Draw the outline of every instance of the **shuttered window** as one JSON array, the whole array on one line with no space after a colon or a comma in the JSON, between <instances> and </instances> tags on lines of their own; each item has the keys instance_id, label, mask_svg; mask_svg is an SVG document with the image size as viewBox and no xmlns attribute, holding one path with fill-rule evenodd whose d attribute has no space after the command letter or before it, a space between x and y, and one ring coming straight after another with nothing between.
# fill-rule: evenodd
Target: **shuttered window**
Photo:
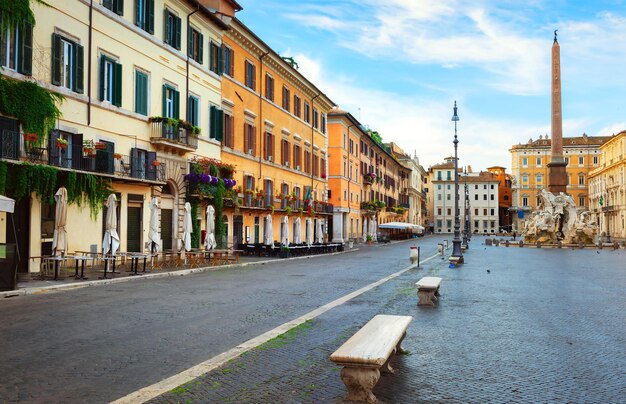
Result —
<instances>
[{"instance_id":1,"label":"shuttered window","mask_svg":"<svg viewBox=\"0 0 626 404\"><path fill-rule=\"evenodd\" d=\"M84 50L82 46L73 41L54 33L52 35L52 84L67 88L78 93L83 93L84 69Z\"/></svg>"},{"instance_id":2,"label":"shuttered window","mask_svg":"<svg viewBox=\"0 0 626 404\"><path fill-rule=\"evenodd\" d=\"M234 51L230 48L222 44L223 64L224 65L223 72L226 74L232 77L234 76Z\"/></svg>"},{"instance_id":3,"label":"shuttered window","mask_svg":"<svg viewBox=\"0 0 626 404\"><path fill-rule=\"evenodd\" d=\"M165 33L164 42L168 44L178 50L182 49L181 48L181 19L169 10L166 9L164 12L164 17L165 21L164 26L165 27L164 31Z\"/></svg>"},{"instance_id":4,"label":"shuttered window","mask_svg":"<svg viewBox=\"0 0 626 404\"><path fill-rule=\"evenodd\" d=\"M209 115L210 119L209 126L209 138L214 139L221 142L224 138L224 111L212 105L209 110Z\"/></svg>"},{"instance_id":5,"label":"shuttered window","mask_svg":"<svg viewBox=\"0 0 626 404\"><path fill-rule=\"evenodd\" d=\"M197 30L191 27L188 31L188 56L197 62L201 64L203 63L203 35Z\"/></svg>"},{"instance_id":6,"label":"shuttered window","mask_svg":"<svg viewBox=\"0 0 626 404\"><path fill-rule=\"evenodd\" d=\"M254 126L250 124L246 123L244 126L244 153L251 154L249 155L256 156L256 130Z\"/></svg>"},{"instance_id":7,"label":"shuttered window","mask_svg":"<svg viewBox=\"0 0 626 404\"><path fill-rule=\"evenodd\" d=\"M124 4L124 0L103 0L102 5L112 11L121 16L123 15Z\"/></svg>"},{"instance_id":8,"label":"shuttered window","mask_svg":"<svg viewBox=\"0 0 626 404\"><path fill-rule=\"evenodd\" d=\"M135 25L151 34L154 34L154 0L135 0Z\"/></svg>"},{"instance_id":9,"label":"shuttered window","mask_svg":"<svg viewBox=\"0 0 626 404\"><path fill-rule=\"evenodd\" d=\"M234 148L234 132L233 134L234 126L233 116L225 113L224 116L224 137L223 144L227 147Z\"/></svg>"},{"instance_id":10,"label":"shuttered window","mask_svg":"<svg viewBox=\"0 0 626 404\"><path fill-rule=\"evenodd\" d=\"M223 64L224 64L222 59L223 53L222 47L211 40L210 47L210 67L209 65L210 70L219 75L221 75L223 70Z\"/></svg>"},{"instance_id":11,"label":"shuttered window","mask_svg":"<svg viewBox=\"0 0 626 404\"><path fill-rule=\"evenodd\" d=\"M27 75L32 75L32 25L27 23L23 24L18 24L12 29L8 28L0 31L0 65L5 68Z\"/></svg>"},{"instance_id":12,"label":"shuttered window","mask_svg":"<svg viewBox=\"0 0 626 404\"><path fill-rule=\"evenodd\" d=\"M256 90L256 69L254 64L249 61L246 60L245 65L245 84L246 86L254 91Z\"/></svg>"},{"instance_id":13,"label":"shuttered window","mask_svg":"<svg viewBox=\"0 0 626 404\"><path fill-rule=\"evenodd\" d=\"M269 100L273 102L274 100L274 78L268 74L266 74L265 87L265 97Z\"/></svg>"},{"instance_id":14,"label":"shuttered window","mask_svg":"<svg viewBox=\"0 0 626 404\"><path fill-rule=\"evenodd\" d=\"M148 114L148 75L145 73L135 69L135 112L147 116Z\"/></svg>"},{"instance_id":15,"label":"shuttered window","mask_svg":"<svg viewBox=\"0 0 626 404\"><path fill-rule=\"evenodd\" d=\"M163 107L163 116L165 117L179 119L179 93L176 89L171 86L166 84L167 85L163 85L162 91Z\"/></svg>"},{"instance_id":16,"label":"shuttered window","mask_svg":"<svg viewBox=\"0 0 626 404\"><path fill-rule=\"evenodd\" d=\"M287 111L291 110L290 109L290 91L287 87L283 86L282 93L282 108Z\"/></svg>"},{"instance_id":17,"label":"shuttered window","mask_svg":"<svg viewBox=\"0 0 626 404\"><path fill-rule=\"evenodd\" d=\"M198 126L199 122L199 107L200 101L198 97L193 96L189 96L187 105L188 109L187 114L187 118L188 122L194 126Z\"/></svg>"},{"instance_id":18,"label":"shuttered window","mask_svg":"<svg viewBox=\"0 0 626 404\"><path fill-rule=\"evenodd\" d=\"M100 59L99 86L99 100L109 102L116 106L121 107L122 89L122 65L118 63L114 60L106 56L102 55Z\"/></svg>"}]
</instances>

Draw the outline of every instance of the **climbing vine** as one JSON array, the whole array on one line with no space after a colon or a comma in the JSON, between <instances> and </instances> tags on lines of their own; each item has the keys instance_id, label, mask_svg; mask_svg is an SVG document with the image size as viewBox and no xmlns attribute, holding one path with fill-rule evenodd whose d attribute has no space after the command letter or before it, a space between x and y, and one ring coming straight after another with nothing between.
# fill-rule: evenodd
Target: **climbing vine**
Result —
<instances>
[{"instance_id":1,"label":"climbing vine","mask_svg":"<svg viewBox=\"0 0 626 404\"><path fill-rule=\"evenodd\" d=\"M199 248L200 244L200 227L198 219L197 221L198 213L198 203L197 199L193 198L190 201L191 206L192 228L191 243L193 248Z\"/></svg>"},{"instance_id":2,"label":"climbing vine","mask_svg":"<svg viewBox=\"0 0 626 404\"><path fill-rule=\"evenodd\" d=\"M0 15L2 15L0 26L1 32L6 32L7 28L12 28L19 24L26 23L33 25L35 24L35 20L34 15L30 7L30 0L0 0ZM41 1L37 1L40 3L45 4Z\"/></svg>"},{"instance_id":3,"label":"climbing vine","mask_svg":"<svg viewBox=\"0 0 626 404\"><path fill-rule=\"evenodd\" d=\"M55 127L55 123L61 114L57 105L65 99L62 95L48 91L35 83L28 81L18 81L0 75L0 111L5 115L14 117L20 121L24 132L37 134L37 139L36 143L41 144L46 134Z\"/></svg>"},{"instance_id":4,"label":"climbing vine","mask_svg":"<svg viewBox=\"0 0 626 404\"><path fill-rule=\"evenodd\" d=\"M0 195L5 195L6 193L6 183L7 173L8 167L6 162L2 161L0 161Z\"/></svg>"},{"instance_id":5,"label":"climbing vine","mask_svg":"<svg viewBox=\"0 0 626 404\"><path fill-rule=\"evenodd\" d=\"M216 239L218 244L218 248L222 248L227 247L223 245L226 235L227 229L226 225L224 221L224 216L223 212L224 208L224 203L223 199L226 188L223 180L220 180L216 188L213 201L213 205L215 209L215 231Z\"/></svg>"}]
</instances>

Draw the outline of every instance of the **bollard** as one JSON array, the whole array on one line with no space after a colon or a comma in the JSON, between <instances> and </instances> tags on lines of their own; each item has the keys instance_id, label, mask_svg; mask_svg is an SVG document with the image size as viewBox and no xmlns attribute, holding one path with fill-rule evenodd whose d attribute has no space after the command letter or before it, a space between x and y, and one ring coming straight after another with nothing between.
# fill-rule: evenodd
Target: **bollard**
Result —
<instances>
[{"instance_id":1,"label":"bollard","mask_svg":"<svg viewBox=\"0 0 626 404\"><path fill-rule=\"evenodd\" d=\"M563 244L563 242L559 240L557 244L557 248L562 248Z\"/></svg>"},{"instance_id":2,"label":"bollard","mask_svg":"<svg viewBox=\"0 0 626 404\"><path fill-rule=\"evenodd\" d=\"M488 238L486 239L485 240L485 245L487 246L491 246L492 244L492 239Z\"/></svg>"},{"instance_id":3,"label":"bollard","mask_svg":"<svg viewBox=\"0 0 626 404\"><path fill-rule=\"evenodd\" d=\"M410 252L409 256L411 264L415 264L418 260L418 250L416 246L411 246L410 248Z\"/></svg>"},{"instance_id":4,"label":"bollard","mask_svg":"<svg viewBox=\"0 0 626 404\"><path fill-rule=\"evenodd\" d=\"M613 246L614 250L615 250L619 249L619 245L618 242L614 242Z\"/></svg>"},{"instance_id":5,"label":"bollard","mask_svg":"<svg viewBox=\"0 0 626 404\"><path fill-rule=\"evenodd\" d=\"M441 243L438 243L438 253L441 255L443 255L444 247L445 246Z\"/></svg>"},{"instance_id":6,"label":"bollard","mask_svg":"<svg viewBox=\"0 0 626 404\"><path fill-rule=\"evenodd\" d=\"M542 242L538 241L536 243L536 248L541 248L541 243Z\"/></svg>"},{"instance_id":7,"label":"bollard","mask_svg":"<svg viewBox=\"0 0 626 404\"><path fill-rule=\"evenodd\" d=\"M519 247L522 248L523 248L524 244L523 240L520 240L519 243Z\"/></svg>"},{"instance_id":8,"label":"bollard","mask_svg":"<svg viewBox=\"0 0 626 404\"><path fill-rule=\"evenodd\" d=\"M420 268L421 249L418 245L417 251L418 255L417 253L417 267L415 268Z\"/></svg>"},{"instance_id":9,"label":"bollard","mask_svg":"<svg viewBox=\"0 0 626 404\"><path fill-rule=\"evenodd\" d=\"M509 247L509 243L510 244L508 239L507 241L506 239L505 243L505 247Z\"/></svg>"}]
</instances>

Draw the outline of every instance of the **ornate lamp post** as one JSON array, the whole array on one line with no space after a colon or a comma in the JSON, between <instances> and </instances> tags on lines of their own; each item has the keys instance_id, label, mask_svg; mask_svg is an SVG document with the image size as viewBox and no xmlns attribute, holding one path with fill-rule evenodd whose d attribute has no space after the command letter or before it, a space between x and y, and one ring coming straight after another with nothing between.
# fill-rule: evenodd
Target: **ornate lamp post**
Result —
<instances>
[{"instance_id":1,"label":"ornate lamp post","mask_svg":"<svg viewBox=\"0 0 626 404\"><path fill-rule=\"evenodd\" d=\"M455 100L452 120L455 126L454 145L455 154L454 157L455 161L454 165L455 193L455 220L454 229L453 250L449 260L453 264L459 264L464 262L463 255L461 249L460 229L459 208L459 189L458 166L457 147L458 149L457 126L459 119L457 112L457 106Z\"/></svg>"},{"instance_id":2,"label":"ornate lamp post","mask_svg":"<svg viewBox=\"0 0 626 404\"><path fill-rule=\"evenodd\" d=\"M464 188L464 226L462 243L461 247L464 252L467 248L468 250L469 229L468 230L469 224L469 199L467 177L467 170L465 170L464 175L465 179Z\"/></svg>"}]
</instances>

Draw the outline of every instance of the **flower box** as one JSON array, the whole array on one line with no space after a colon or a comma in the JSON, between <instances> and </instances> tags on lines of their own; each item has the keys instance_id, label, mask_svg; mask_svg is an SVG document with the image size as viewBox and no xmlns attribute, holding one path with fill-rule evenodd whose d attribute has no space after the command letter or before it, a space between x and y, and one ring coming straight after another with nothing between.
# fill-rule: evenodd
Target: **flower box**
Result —
<instances>
[{"instance_id":1,"label":"flower box","mask_svg":"<svg viewBox=\"0 0 626 404\"><path fill-rule=\"evenodd\" d=\"M99 150L103 150L106 149L107 145L105 143L101 142L96 142L94 145L95 149Z\"/></svg>"},{"instance_id":2,"label":"flower box","mask_svg":"<svg viewBox=\"0 0 626 404\"><path fill-rule=\"evenodd\" d=\"M64 139L60 138L57 138L55 143L57 147L64 150L67 149L68 143L68 141Z\"/></svg>"}]
</instances>

